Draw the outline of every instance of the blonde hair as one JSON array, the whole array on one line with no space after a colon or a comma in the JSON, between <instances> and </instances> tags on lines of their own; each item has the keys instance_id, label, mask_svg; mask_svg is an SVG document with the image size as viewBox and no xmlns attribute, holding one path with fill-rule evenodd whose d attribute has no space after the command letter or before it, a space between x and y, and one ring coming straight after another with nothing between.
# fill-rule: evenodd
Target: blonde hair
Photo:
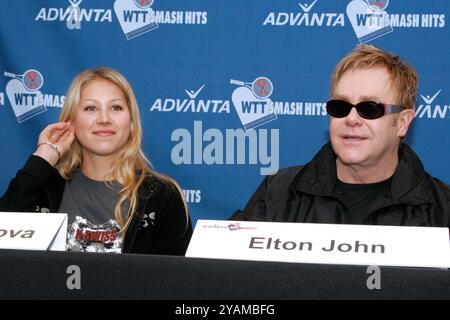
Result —
<instances>
[{"instance_id":1,"label":"blonde hair","mask_svg":"<svg viewBox=\"0 0 450 320\"><path fill-rule=\"evenodd\" d=\"M98 79L106 80L118 86L122 91L125 96L131 119L131 128L128 141L122 149L120 154L114 162L109 172L110 179L117 180L122 186L120 193L120 197L116 205L114 213L115 218L121 229L121 233L125 232L131 222L133 217L137 215L138 195L138 190L147 175L151 175L164 181L172 183L175 186L183 200L186 216L186 228L188 224L188 211L186 203L183 193L180 187L172 178L156 172L151 168L150 163L144 154L141 148L142 140L142 130L139 109L134 93L129 83L124 76L114 69L107 67L99 67L85 70L75 77L66 95L65 102L58 120L66 122L74 119L75 114L80 102L81 91L92 81ZM75 170L81 166L82 160L82 146L76 138L69 150L63 156L60 162L57 166L58 171L65 179L69 179ZM130 203L128 211L125 217L122 211L122 204L128 199Z\"/></svg>"},{"instance_id":2,"label":"blonde hair","mask_svg":"<svg viewBox=\"0 0 450 320\"><path fill-rule=\"evenodd\" d=\"M415 108L418 84L418 76L415 70L412 66L401 60L399 56L391 54L386 51L371 45L363 44L357 46L354 50L342 59L336 66L331 79L331 96L334 96L336 85L344 73L349 70L364 69L376 66L383 67L388 71L395 89L400 103L406 108L411 109Z\"/></svg>"}]
</instances>

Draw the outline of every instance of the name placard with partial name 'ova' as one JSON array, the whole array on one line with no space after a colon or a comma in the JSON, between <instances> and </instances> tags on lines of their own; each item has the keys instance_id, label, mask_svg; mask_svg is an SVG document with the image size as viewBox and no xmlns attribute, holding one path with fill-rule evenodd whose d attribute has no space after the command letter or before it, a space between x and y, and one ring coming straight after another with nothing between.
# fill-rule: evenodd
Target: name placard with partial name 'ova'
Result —
<instances>
[{"instance_id":1,"label":"name placard with partial name 'ova'","mask_svg":"<svg viewBox=\"0 0 450 320\"><path fill-rule=\"evenodd\" d=\"M399 266L427 267L450 268L450 253L449 232L448 228L424 227L390 226L296 223L207 220L198 219L186 256L190 257L269 261L312 263L362 265Z\"/></svg>"},{"instance_id":2,"label":"name placard with partial name 'ova'","mask_svg":"<svg viewBox=\"0 0 450 320\"><path fill-rule=\"evenodd\" d=\"M67 214L59 213L18 212L0 212L0 248L5 249L39 250L66 251L67 227Z\"/></svg>"}]
</instances>

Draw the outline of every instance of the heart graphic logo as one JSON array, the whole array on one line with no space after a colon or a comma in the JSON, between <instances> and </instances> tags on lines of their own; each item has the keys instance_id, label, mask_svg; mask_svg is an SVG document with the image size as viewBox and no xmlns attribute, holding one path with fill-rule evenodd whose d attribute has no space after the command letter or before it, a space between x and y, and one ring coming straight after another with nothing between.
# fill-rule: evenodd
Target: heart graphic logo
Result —
<instances>
[{"instance_id":1,"label":"heart graphic logo","mask_svg":"<svg viewBox=\"0 0 450 320\"><path fill-rule=\"evenodd\" d=\"M375 11L368 6L367 3L362 0L353 0L347 5L346 12L355 33L360 43L365 43L375 39L393 31L392 27L387 23L388 19L386 19L387 13L383 10L379 10Z\"/></svg>"},{"instance_id":2,"label":"heart graphic logo","mask_svg":"<svg viewBox=\"0 0 450 320\"><path fill-rule=\"evenodd\" d=\"M259 126L271 121L277 119L276 114L270 113L269 107L273 101L267 98L265 99L257 99L250 88L242 86L235 89L232 94L232 101L236 111L243 126L245 130Z\"/></svg>"},{"instance_id":3,"label":"heart graphic logo","mask_svg":"<svg viewBox=\"0 0 450 320\"><path fill-rule=\"evenodd\" d=\"M114 10L116 15L118 19L123 32L125 34L127 41L142 34L153 30L157 28L158 24L154 22L155 18L154 12L150 6L146 7L138 7L133 0L116 0L114 4Z\"/></svg>"},{"instance_id":4,"label":"heart graphic logo","mask_svg":"<svg viewBox=\"0 0 450 320\"><path fill-rule=\"evenodd\" d=\"M43 95L39 90L31 92L31 91L25 89L23 84L20 80L16 79L11 79L6 86L6 90L7 96L12 107L18 122L20 123L43 112L44 112L48 109L43 105Z\"/></svg>"}]
</instances>

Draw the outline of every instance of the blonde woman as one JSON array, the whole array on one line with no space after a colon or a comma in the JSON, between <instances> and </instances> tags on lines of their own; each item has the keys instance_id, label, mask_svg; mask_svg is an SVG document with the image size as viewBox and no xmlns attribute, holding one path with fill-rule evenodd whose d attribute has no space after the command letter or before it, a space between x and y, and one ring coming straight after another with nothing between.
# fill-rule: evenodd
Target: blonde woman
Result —
<instances>
[{"instance_id":1,"label":"blonde woman","mask_svg":"<svg viewBox=\"0 0 450 320\"><path fill-rule=\"evenodd\" d=\"M85 70L74 79L68 91L60 117L60 122L47 126L40 134L35 152L11 182L5 194L0 200L0 211L32 211L68 213L69 221L67 249L74 251L115 252L153 254L184 255L192 233L192 229L187 207L180 188L175 181L152 170L141 149L142 133L138 106L131 86L122 74L110 68L103 67Z\"/></svg>"}]
</instances>

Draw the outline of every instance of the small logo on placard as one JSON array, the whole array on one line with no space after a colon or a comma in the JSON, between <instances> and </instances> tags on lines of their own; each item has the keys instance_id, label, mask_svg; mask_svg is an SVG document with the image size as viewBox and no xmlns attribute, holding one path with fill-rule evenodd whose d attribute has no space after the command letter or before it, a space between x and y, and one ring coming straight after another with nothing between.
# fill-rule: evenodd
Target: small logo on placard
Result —
<instances>
[{"instance_id":1,"label":"small logo on placard","mask_svg":"<svg viewBox=\"0 0 450 320\"><path fill-rule=\"evenodd\" d=\"M239 223L236 223L232 224L228 224L228 228L230 231L245 230L243 229L251 230L255 230L258 228L254 227L244 227Z\"/></svg>"},{"instance_id":2,"label":"small logo on placard","mask_svg":"<svg viewBox=\"0 0 450 320\"><path fill-rule=\"evenodd\" d=\"M220 225L216 223L217 224L209 225L204 225L201 227L206 228L224 229L228 229L229 231L244 230L257 230L257 228L255 227L244 227L239 223L229 223L226 225Z\"/></svg>"}]
</instances>

